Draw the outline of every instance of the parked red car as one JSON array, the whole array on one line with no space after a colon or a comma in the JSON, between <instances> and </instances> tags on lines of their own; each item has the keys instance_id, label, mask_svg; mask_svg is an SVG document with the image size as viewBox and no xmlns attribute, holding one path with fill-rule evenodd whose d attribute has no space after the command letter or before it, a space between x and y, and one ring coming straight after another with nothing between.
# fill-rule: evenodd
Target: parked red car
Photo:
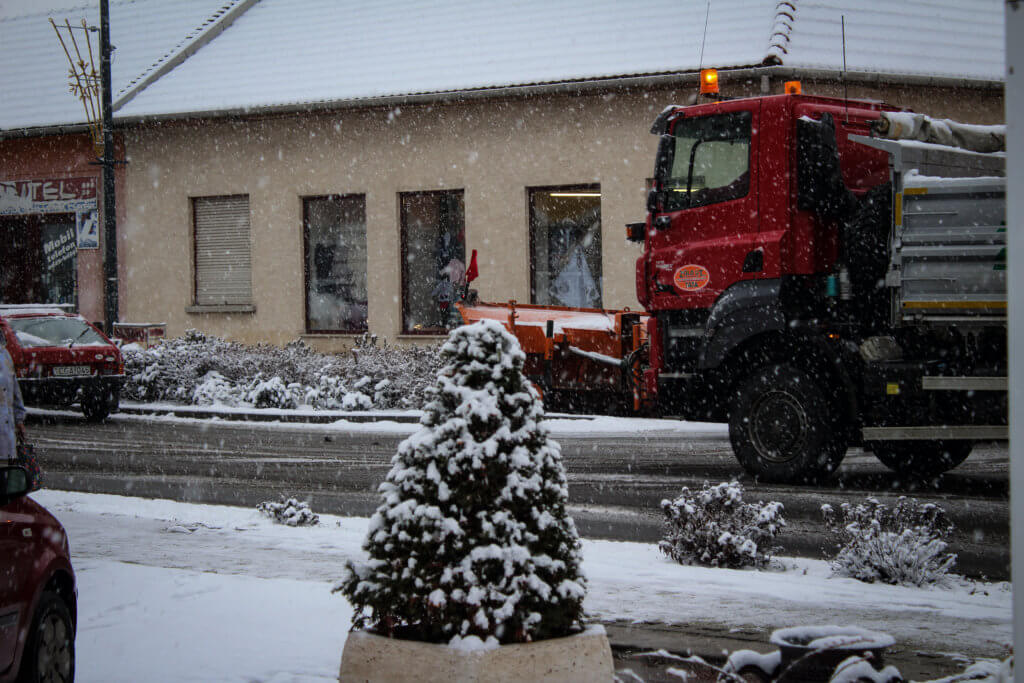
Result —
<instances>
[{"instance_id":1,"label":"parked red car","mask_svg":"<svg viewBox=\"0 0 1024 683\"><path fill-rule=\"evenodd\" d=\"M107 336L80 316L69 312L56 305L0 305L0 343L4 343L13 359L21 391L26 404L68 406L79 403L84 414L89 421L99 421L118 409L120 392L124 377L124 364L121 352Z\"/></svg>"},{"instance_id":2,"label":"parked red car","mask_svg":"<svg viewBox=\"0 0 1024 683\"><path fill-rule=\"evenodd\" d=\"M12 681L73 681L75 664L75 639L77 615L77 588L70 557L68 540L64 528L47 510L26 495L32 486L28 471L18 466L0 467L0 683Z\"/></svg>"}]
</instances>

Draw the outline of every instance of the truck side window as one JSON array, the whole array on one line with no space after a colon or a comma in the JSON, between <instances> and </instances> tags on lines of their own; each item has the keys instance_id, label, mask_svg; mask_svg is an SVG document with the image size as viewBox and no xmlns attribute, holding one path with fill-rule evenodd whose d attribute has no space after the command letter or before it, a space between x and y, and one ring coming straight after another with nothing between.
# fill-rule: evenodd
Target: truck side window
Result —
<instances>
[{"instance_id":1,"label":"truck side window","mask_svg":"<svg viewBox=\"0 0 1024 683\"><path fill-rule=\"evenodd\" d=\"M675 144L669 177L658 179L666 195L666 211L674 211L736 199L747 195L750 187L750 158L751 112L743 112L679 119L673 132Z\"/></svg>"}]
</instances>

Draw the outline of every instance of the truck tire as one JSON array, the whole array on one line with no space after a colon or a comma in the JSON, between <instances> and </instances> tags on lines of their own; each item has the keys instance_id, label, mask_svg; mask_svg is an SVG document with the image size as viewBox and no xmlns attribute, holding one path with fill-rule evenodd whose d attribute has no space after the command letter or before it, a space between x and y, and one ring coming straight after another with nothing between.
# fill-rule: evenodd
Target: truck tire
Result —
<instances>
[{"instance_id":1,"label":"truck tire","mask_svg":"<svg viewBox=\"0 0 1024 683\"><path fill-rule=\"evenodd\" d=\"M913 440L900 440L898 441L878 441L865 444L885 466L907 477L922 478L931 478L954 468L961 464L969 455L974 445L972 441L950 440L923 441Z\"/></svg>"},{"instance_id":2,"label":"truck tire","mask_svg":"<svg viewBox=\"0 0 1024 683\"><path fill-rule=\"evenodd\" d=\"M811 482L829 475L837 468L845 455L847 444L846 430L842 429L831 403L818 380L808 372L786 364L765 366L740 384L731 405L729 419L729 433L735 455L746 471L758 480L770 482Z\"/></svg>"}]
</instances>

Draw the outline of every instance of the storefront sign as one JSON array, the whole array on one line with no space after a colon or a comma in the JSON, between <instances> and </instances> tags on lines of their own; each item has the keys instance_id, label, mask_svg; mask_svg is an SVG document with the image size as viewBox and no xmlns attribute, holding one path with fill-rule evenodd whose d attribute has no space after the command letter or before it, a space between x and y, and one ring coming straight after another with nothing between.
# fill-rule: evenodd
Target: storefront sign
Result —
<instances>
[{"instance_id":1,"label":"storefront sign","mask_svg":"<svg viewBox=\"0 0 1024 683\"><path fill-rule=\"evenodd\" d=\"M97 179L88 177L76 178L41 180L0 181L0 215L18 215L84 212L97 209Z\"/></svg>"},{"instance_id":2,"label":"storefront sign","mask_svg":"<svg viewBox=\"0 0 1024 683\"><path fill-rule=\"evenodd\" d=\"M52 271L65 262L75 257L76 251L75 232L69 229L64 230L43 242L43 250L45 258L47 270Z\"/></svg>"}]
</instances>

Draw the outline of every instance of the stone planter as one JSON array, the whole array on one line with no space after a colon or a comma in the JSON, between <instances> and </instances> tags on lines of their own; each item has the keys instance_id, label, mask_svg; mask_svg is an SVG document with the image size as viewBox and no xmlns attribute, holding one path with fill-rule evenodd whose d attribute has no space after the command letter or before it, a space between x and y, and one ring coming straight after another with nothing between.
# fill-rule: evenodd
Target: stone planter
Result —
<instances>
[{"instance_id":1,"label":"stone planter","mask_svg":"<svg viewBox=\"0 0 1024 683\"><path fill-rule=\"evenodd\" d=\"M784 674L785 680L816 681L828 681L841 663L853 656L869 657L871 669L883 675L881 680L889 680L893 672L898 680L898 672L883 668L883 655L886 648L893 645L896 641L890 635L850 626L802 626L776 630L771 634L770 642L780 648L781 660L778 670L772 674L772 678Z\"/></svg>"},{"instance_id":2,"label":"stone planter","mask_svg":"<svg viewBox=\"0 0 1024 683\"><path fill-rule=\"evenodd\" d=\"M388 683L414 680L418 683L484 682L491 683L530 681L557 683L611 681L613 677L613 666L610 646L603 626L593 625L577 635L523 644L505 645L497 648L470 650L417 641L393 639L358 630L350 632L344 646L339 677L341 683Z\"/></svg>"}]
</instances>

